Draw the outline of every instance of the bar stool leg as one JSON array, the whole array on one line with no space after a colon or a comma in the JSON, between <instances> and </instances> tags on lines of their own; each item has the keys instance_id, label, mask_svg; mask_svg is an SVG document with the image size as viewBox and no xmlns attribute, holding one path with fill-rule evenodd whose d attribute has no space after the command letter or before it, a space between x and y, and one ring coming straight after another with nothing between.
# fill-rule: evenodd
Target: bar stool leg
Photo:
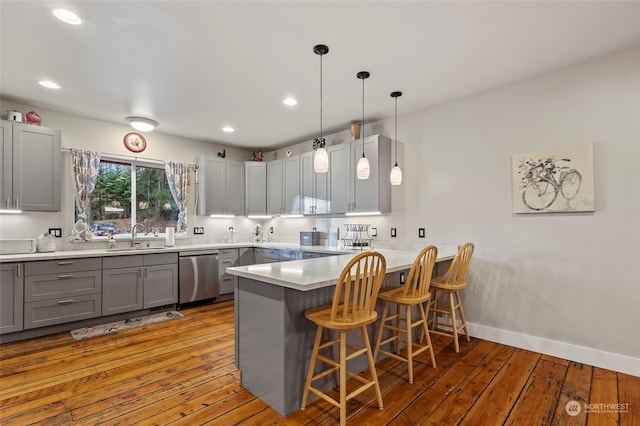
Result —
<instances>
[{"instance_id":1,"label":"bar stool leg","mask_svg":"<svg viewBox=\"0 0 640 426\"><path fill-rule=\"evenodd\" d=\"M457 290L455 291L457 303L459 307L460 315L467 342L470 342L470 336L463 309L459 293Z\"/></svg>"},{"instance_id":2,"label":"bar stool leg","mask_svg":"<svg viewBox=\"0 0 640 426\"><path fill-rule=\"evenodd\" d=\"M346 408L347 410L346 395L347 369L346 362L346 332L340 332L340 355L339 353L340 361L339 377L340 383L340 426L346 426Z\"/></svg>"},{"instance_id":3,"label":"bar stool leg","mask_svg":"<svg viewBox=\"0 0 640 426\"><path fill-rule=\"evenodd\" d=\"M453 292L449 292L449 300L451 319L451 324L453 333L455 352L458 353L459 351L458 330L455 310L456 310L454 301L454 297Z\"/></svg>"},{"instance_id":4,"label":"bar stool leg","mask_svg":"<svg viewBox=\"0 0 640 426\"><path fill-rule=\"evenodd\" d=\"M427 314L421 302L418 305L420 313L422 320L422 332L420 340L421 344L425 337L427 346L428 344L430 357L432 364L433 368L436 368L436 363L432 345L429 332L427 321ZM430 302L425 302L427 303L427 310L429 305L428 304Z\"/></svg>"},{"instance_id":5,"label":"bar stool leg","mask_svg":"<svg viewBox=\"0 0 640 426\"><path fill-rule=\"evenodd\" d=\"M376 369L374 360L372 355L372 351L368 336L368 334L366 330L366 326L362 326L361 329L363 341L365 345L366 349L366 353L369 365L370 373L374 381L374 386L379 407L380 410L383 410L383 403Z\"/></svg>"},{"instance_id":6,"label":"bar stool leg","mask_svg":"<svg viewBox=\"0 0 640 426\"><path fill-rule=\"evenodd\" d=\"M410 305L406 305L405 315L406 314L405 320L406 326L406 341L407 351L408 369L409 383L413 383L413 345L412 332L411 307Z\"/></svg>"},{"instance_id":7,"label":"bar stool leg","mask_svg":"<svg viewBox=\"0 0 640 426\"><path fill-rule=\"evenodd\" d=\"M389 307L389 302L384 301L383 308L383 313L381 319L380 326L377 335L375 349L373 357L374 361L376 361L378 357L385 325L387 318Z\"/></svg>"}]
</instances>

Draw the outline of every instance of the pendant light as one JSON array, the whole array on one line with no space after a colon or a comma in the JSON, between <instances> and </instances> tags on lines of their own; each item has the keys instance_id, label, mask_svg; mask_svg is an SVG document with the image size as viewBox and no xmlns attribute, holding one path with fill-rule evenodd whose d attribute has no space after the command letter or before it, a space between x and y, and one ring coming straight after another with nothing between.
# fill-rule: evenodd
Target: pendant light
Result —
<instances>
[{"instance_id":1,"label":"pendant light","mask_svg":"<svg viewBox=\"0 0 640 426\"><path fill-rule=\"evenodd\" d=\"M365 98L364 83L365 79L369 78L370 73L366 71L362 71L357 74L357 78L362 79L362 127L361 131L362 145L363 152L356 169L358 179L368 179L370 172L370 167L369 162L365 155L364 150L364 124L365 126L364 113Z\"/></svg>"},{"instance_id":2,"label":"pendant light","mask_svg":"<svg viewBox=\"0 0 640 426\"><path fill-rule=\"evenodd\" d=\"M402 172L397 162L398 158L398 154L397 153L398 149L397 126L397 98L402 96L402 92L398 91L394 91L389 95L395 99L395 160L395 164L391 170L390 175L390 179L391 185L400 185L402 181Z\"/></svg>"},{"instance_id":3,"label":"pendant light","mask_svg":"<svg viewBox=\"0 0 640 426\"><path fill-rule=\"evenodd\" d=\"M329 161L328 154L325 148L325 139L323 136L322 123L323 113L322 104L323 106L322 97L322 91L323 87L322 82L322 56L328 53L329 49L326 45L319 44L319 45L314 46L314 53L320 56L320 137L313 140L313 149L316 151L314 157L314 171L317 173L328 173Z\"/></svg>"}]
</instances>

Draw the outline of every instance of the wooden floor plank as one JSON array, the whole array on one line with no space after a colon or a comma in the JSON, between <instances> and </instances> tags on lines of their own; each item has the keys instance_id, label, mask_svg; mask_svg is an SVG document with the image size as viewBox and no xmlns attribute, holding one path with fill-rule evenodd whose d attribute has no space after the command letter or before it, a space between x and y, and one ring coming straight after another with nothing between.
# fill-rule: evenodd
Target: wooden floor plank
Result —
<instances>
[{"instance_id":1,"label":"wooden floor plank","mask_svg":"<svg viewBox=\"0 0 640 426\"><path fill-rule=\"evenodd\" d=\"M562 387L566 373L567 367L565 362L557 362L551 357L542 357L538 362L528 381L510 413L505 425L518 426L533 421L538 424L550 424L552 420L557 403Z\"/></svg>"},{"instance_id":2,"label":"wooden floor plank","mask_svg":"<svg viewBox=\"0 0 640 426\"><path fill-rule=\"evenodd\" d=\"M0 425L132 425L176 424L181 425L257 425L316 426L337 424L338 410L323 401L316 401L284 418L239 385L239 372L234 365L233 301L211 305L192 306L182 310L183 318L80 341L73 340L69 332L0 345ZM582 404L614 402L630 405L629 411L618 413L621 424L638 425L640 378L613 372L476 339L461 344L461 353L454 353L452 342L437 335L433 340L437 368L431 368L429 358L420 356L416 364L414 385L407 382L407 365L391 358L376 363L385 409L378 410L374 391L366 391L350 402L348 409L349 424L359 425L404 424L485 424L518 423L537 410L556 424L586 424L586 411L575 417L569 417L563 405L574 399ZM589 424L615 424L614 417L589 412ZM557 398L555 407L550 408L552 397L555 391ZM484 418L483 413L498 413Z\"/></svg>"},{"instance_id":3,"label":"wooden floor plank","mask_svg":"<svg viewBox=\"0 0 640 426\"><path fill-rule=\"evenodd\" d=\"M617 374L612 371L595 367L593 372L587 419L587 426L596 426L617 425L619 421L619 411L607 408L606 404L618 404Z\"/></svg>"},{"instance_id":4,"label":"wooden floor plank","mask_svg":"<svg viewBox=\"0 0 640 426\"><path fill-rule=\"evenodd\" d=\"M496 375L494 379L487 387L468 412L463 419L464 424L492 424L502 424L506 419L535 366L540 358L540 354L526 350L518 349L510 358L505 365Z\"/></svg>"}]
</instances>

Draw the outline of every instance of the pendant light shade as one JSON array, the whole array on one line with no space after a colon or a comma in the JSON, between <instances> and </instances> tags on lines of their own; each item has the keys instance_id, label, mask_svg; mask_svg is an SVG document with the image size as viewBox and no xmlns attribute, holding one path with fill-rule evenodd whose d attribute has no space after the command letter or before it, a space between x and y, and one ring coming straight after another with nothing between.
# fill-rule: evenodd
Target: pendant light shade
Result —
<instances>
[{"instance_id":1,"label":"pendant light shade","mask_svg":"<svg viewBox=\"0 0 640 426\"><path fill-rule=\"evenodd\" d=\"M402 181L402 172L397 160L398 159L397 150L398 145L397 132L397 98L402 96L402 92L394 91L389 95L395 99L395 159L396 157L395 164L391 170L390 175L390 179L391 185L400 185Z\"/></svg>"},{"instance_id":2,"label":"pendant light shade","mask_svg":"<svg viewBox=\"0 0 640 426\"><path fill-rule=\"evenodd\" d=\"M364 150L364 127L365 123L364 118L365 93L364 86L364 82L370 75L370 73L366 71L362 71L357 74L358 78L362 80L362 127L361 131L362 145L362 156L359 161L357 165L356 173L358 179L368 179L370 174L370 167L369 162L365 155Z\"/></svg>"},{"instance_id":3,"label":"pendant light shade","mask_svg":"<svg viewBox=\"0 0 640 426\"><path fill-rule=\"evenodd\" d=\"M325 148L325 139L323 136L323 131L322 127L323 121L323 101L322 96L323 92L322 65L322 57L329 52L329 48L325 45L320 44L313 47L314 53L320 56L320 137L313 140L313 149L316 151L314 157L314 171L317 173L327 173L329 166L329 159L328 154Z\"/></svg>"}]
</instances>

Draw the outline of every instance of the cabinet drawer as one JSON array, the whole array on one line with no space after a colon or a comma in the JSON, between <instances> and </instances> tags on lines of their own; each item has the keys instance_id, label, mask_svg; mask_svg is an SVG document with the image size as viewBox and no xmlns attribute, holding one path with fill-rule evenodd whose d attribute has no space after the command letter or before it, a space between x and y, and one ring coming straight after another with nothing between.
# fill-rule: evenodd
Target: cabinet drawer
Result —
<instances>
[{"instance_id":1,"label":"cabinet drawer","mask_svg":"<svg viewBox=\"0 0 640 426\"><path fill-rule=\"evenodd\" d=\"M143 266L144 262L143 255L123 255L125 256L103 257L103 269L129 268L130 267L139 267Z\"/></svg>"},{"instance_id":2,"label":"cabinet drawer","mask_svg":"<svg viewBox=\"0 0 640 426\"><path fill-rule=\"evenodd\" d=\"M218 258L220 259L231 260L236 261L238 258L238 249L220 249L219 251Z\"/></svg>"},{"instance_id":3,"label":"cabinet drawer","mask_svg":"<svg viewBox=\"0 0 640 426\"><path fill-rule=\"evenodd\" d=\"M300 257L300 252L297 250L282 249L284 250L280 250L279 256L281 261L294 260L298 260Z\"/></svg>"},{"instance_id":4,"label":"cabinet drawer","mask_svg":"<svg viewBox=\"0 0 640 426\"><path fill-rule=\"evenodd\" d=\"M260 248L255 248L255 251L256 255L260 255L264 257L274 258L278 258L279 260L280 254L280 249Z\"/></svg>"},{"instance_id":5,"label":"cabinet drawer","mask_svg":"<svg viewBox=\"0 0 640 426\"><path fill-rule=\"evenodd\" d=\"M159 254L152 254L144 255L144 266L153 265L159 265L178 264L178 253L161 253Z\"/></svg>"},{"instance_id":6,"label":"cabinet drawer","mask_svg":"<svg viewBox=\"0 0 640 426\"><path fill-rule=\"evenodd\" d=\"M221 277L225 275L226 275L226 268L236 266L237 262L237 258L236 260L230 259L218 259L218 276Z\"/></svg>"},{"instance_id":7,"label":"cabinet drawer","mask_svg":"<svg viewBox=\"0 0 640 426\"><path fill-rule=\"evenodd\" d=\"M101 294L93 294L74 297L24 303L24 328L28 329L64 323L102 316L101 315Z\"/></svg>"},{"instance_id":8,"label":"cabinet drawer","mask_svg":"<svg viewBox=\"0 0 640 426\"><path fill-rule=\"evenodd\" d=\"M103 268L102 267L102 258L84 258L80 259L66 259L47 261L25 262L25 276L56 274L81 271L89 271Z\"/></svg>"},{"instance_id":9,"label":"cabinet drawer","mask_svg":"<svg viewBox=\"0 0 640 426\"><path fill-rule=\"evenodd\" d=\"M239 277L230 275L224 275L220 277L219 283L220 289L219 294L226 294L233 293L235 285Z\"/></svg>"},{"instance_id":10,"label":"cabinet drawer","mask_svg":"<svg viewBox=\"0 0 640 426\"><path fill-rule=\"evenodd\" d=\"M45 275L29 276L25 277L25 302L31 302L41 300L72 297L89 294L101 293L102 289L102 275L100 270L95 271L87 271Z\"/></svg>"}]
</instances>

